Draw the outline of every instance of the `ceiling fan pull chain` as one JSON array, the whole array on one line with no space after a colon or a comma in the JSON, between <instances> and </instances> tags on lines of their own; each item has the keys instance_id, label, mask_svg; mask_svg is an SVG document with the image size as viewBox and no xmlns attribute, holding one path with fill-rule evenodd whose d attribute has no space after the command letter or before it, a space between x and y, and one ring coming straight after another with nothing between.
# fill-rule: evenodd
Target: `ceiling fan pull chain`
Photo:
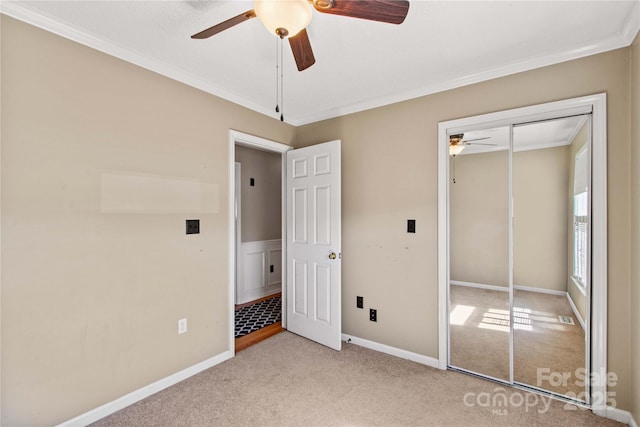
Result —
<instances>
[{"instance_id":1,"label":"ceiling fan pull chain","mask_svg":"<svg viewBox=\"0 0 640 427\"><path fill-rule=\"evenodd\" d=\"M280 103L282 107L280 119L282 123L284 120L284 114L283 116L284 108L284 85L283 58L283 42L284 38L282 36L280 39L280 93Z\"/></svg>"},{"instance_id":2,"label":"ceiling fan pull chain","mask_svg":"<svg viewBox=\"0 0 640 427\"><path fill-rule=\"evenodd\" d=\"M456 155L453 155L452 163L452 167L453 183L454 184L456 183L455 174L455 161Z\"/></svg>"},{"instance_id":3,"label":"ceiling fan pull chain","mask_svg":"<svg viewBox=\"0 0 640 427\"><path fill-rule=\"evenodd\" d=\"M275 109L276 113L280 113L279 101L279 97L278 99L279 93L279 43L277 39L276 41L276 93L276 105Z\"/></svg>"}]
</instances>

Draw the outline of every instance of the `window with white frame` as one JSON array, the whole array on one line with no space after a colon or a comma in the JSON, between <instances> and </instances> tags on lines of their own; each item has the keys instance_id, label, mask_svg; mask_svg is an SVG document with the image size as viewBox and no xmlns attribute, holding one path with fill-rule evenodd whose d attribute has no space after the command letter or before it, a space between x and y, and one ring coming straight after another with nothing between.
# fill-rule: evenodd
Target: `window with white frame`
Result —
<instances>
[{"instance_id":1,"label":"window with white frame","mask_svg":"<svg viewBox=\"0 0 640 427\"><path fill-rule=\"evenodd\" d=\"M573 219L573 239L574 243L573 252L573 278L580 286L584 288L587 282L588 266L588 258L589 218L589 156L588 147L586 144L576 155L575 159L574 176Z\"/></svg>"}]
</instances>

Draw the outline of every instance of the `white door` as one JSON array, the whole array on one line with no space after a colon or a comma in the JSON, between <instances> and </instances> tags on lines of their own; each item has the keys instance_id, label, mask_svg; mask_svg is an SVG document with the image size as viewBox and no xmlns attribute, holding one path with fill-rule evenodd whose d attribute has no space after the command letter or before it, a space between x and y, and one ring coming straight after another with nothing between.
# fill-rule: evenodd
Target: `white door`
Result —
<instances>
[{"instance_id":1,"label":"white door","mask_svg":"<svg viewBox=\"0 0 640 427\"><path fill-rule=\"evenodd\" d=\"M337 350L341 349L341 161L340 153L341 144L339 140L287 152L286 182L287 196L287 330Z\"/></svg>"}]
</instances>

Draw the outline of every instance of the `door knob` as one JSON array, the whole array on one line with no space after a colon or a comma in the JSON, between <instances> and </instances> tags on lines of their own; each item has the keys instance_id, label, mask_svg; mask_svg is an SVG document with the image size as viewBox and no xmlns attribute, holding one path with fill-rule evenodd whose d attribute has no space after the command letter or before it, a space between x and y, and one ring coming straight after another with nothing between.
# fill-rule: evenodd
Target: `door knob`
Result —
<instances>
[{"instance_id":1,"label":"door knob","mask_svg":"<svg viewBox=\"0 0 640 427\"><path fill-rule=\"evenodd\" d=\"M337 256L336 253L333 252L329 254L329 258L333 260L336 259Z\"/></svg>"}]
</instances>

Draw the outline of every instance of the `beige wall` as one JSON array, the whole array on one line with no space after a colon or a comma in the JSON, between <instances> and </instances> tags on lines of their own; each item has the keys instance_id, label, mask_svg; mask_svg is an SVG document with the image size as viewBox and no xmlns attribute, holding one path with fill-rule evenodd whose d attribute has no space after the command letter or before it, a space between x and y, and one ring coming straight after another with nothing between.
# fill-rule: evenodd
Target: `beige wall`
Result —
<instances>
[{"instance_id":1,"label":"beige wall","mask_svg":"<svg viewBox=\"0 0 640 427\"><path fill-rule=\"evenodd\" d=\"M632 226L631 231L632 236L631 255L631 335L630 339L631 345L631 398L631 411L636 423L640 423L640 260L640 225L637 221L640 217L640 35L637 35L631 49L631 106L630 111L631 135L631 200L632 204L631 209Z\"/></svg>"},{"instance_id":2,"label":"beige wall","mask_svg":"<svg viewBox=\"0 0 640 427\"><path fill-rule=\"evenodd\" d=\"M296 129L148 71L6 17L2 16L2 399L2 425L51 425L65 421L229 349L228 240L228 133L231 128L292 145ZM185 236L185 218L200 218L201 234ZM188 333L177 335L177 319L188 317Z\"/></svg>"},{"instance_id":3,"label":"beige wall","mask_svg":"<svg viewBox=\"0 0 640 427\"><path fill-rule=\"evenodd\" d=\"M563 292L567 292L567 228L568 204L567 193L569 173L569 146L563 146L552 148L514 152L513 157L514 233L513 237L514 251L514 285Z\"/></svg>"},{"instance_id":4,"label":"beige wall","mask_svg":"<svg viewBox=\"0 0 640 427\"><path fill-rule=\"evenodd\" d=\"M610 52L489 81L384 107L303 126L298 129L297 147L335 139L342 139L343 200L343 332L436 358L438 354L437 229L437 122L529 105L603 92L608 94L608 206L609 226L608 355L609 369L618 372L620 380L615 389L619 408L630 408L629 285L629 226L630 222L629 185L629 48ZM369 322L365 311L355 308L355 295L365 296L365 306L378 309L378 323ZM405 228L408 217L417 219L417 234L407 234Z\"/></svg>"},{"instance_id":5,"label":"beige wall","mask_svg":"<svg viewBox=\"0 0 640 427\"><path fill-rule=\"evenodd\" d=\"M450 270L451 280L497 286L508 287L509 283L509 151L468 155L464 154L449 158L452 174L455 167L455 184L450 181Z\"/></svg>"},{"instance_id":6,"label":"beige wall","mask_svg":"<svg viewBox=\"0 0 640 427\"><path fill-rule=\"evenodd\" d=\"M241 163L241 242L248 242L281 239L282 210L281 201L282 186L281 181L282 163L281 154L263 151L240 146L236 146L235 161ZM254 178L254 186L250 186L250 178Z\"/></svg>"},{"instance_id":7,"label":"beige wall","mask_svg":"<svg viewBox=\"0 0 640 427\"><path fill-rule=\"evenodd\" d=\"M454 159L456 184L450 182L450 272L452 280L508 287L509 281L509 151L498 152L458 156ZM513 156L514 230L513 236L514 252L514 285L566 292L567 252L567 194L569 170L568 146L515 152Z\"/></svg>"}]
</instances>

